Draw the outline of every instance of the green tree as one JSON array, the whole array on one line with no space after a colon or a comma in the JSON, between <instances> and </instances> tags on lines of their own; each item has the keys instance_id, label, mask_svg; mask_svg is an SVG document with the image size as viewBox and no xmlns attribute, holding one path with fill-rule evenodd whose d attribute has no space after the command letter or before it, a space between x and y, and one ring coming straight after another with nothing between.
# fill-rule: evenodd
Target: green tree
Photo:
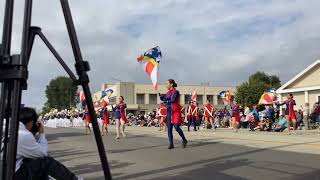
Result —
<instances>
[{"instance_id":1,"label":"green tree","mask_svg":"<svg viewBox=\"0 0 320 180\"><path fill-rule=\"evenodd\" d=\"M281 85L281 82L278 76L274 75L269 75L264 72L261 72L259 71L249 77L249 82L253 81L256 82L264 82L264 83L269 85L272 88L278 89Z\"/></svg>"},{"instance_id":2,"label":"green tree","mask_svg":"<svg viewBox=\"0 0 320 180\"><path fill-rule=\"evenodd\" d=\"M267 74L263 72L257 72L249 77L249 80L237 86L235 94L237 102L242 105L247 106L252 106L257 104L258 103L261 96L264 92L266 89L273 88L278 88L281 86L279 77L278 77L274 75L270 76Z\"/></svg>"},{"instance_id":3,"label":"green tree","mask_svg":"<svg viewBox=\"0 0 320 180\"><path fill-rule=\"evenodd\" d=\"M47 99L46 103L44 104L43 111L46 112L53 108L57 108L58 110L65 109L72 107L74 107L76 103L76 100L77 86L73 84L72 80L70 78L62 76L60 76L56 78L51 80L45 91Z\"/></svg>"}]
</instances>

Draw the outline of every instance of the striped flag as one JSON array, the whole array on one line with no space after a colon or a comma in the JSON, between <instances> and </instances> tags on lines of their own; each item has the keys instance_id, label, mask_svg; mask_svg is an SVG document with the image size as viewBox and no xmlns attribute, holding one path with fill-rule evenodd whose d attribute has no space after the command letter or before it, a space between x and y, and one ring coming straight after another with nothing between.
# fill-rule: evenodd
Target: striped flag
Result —
<instances>
[{"instance_id":1,"label":"striped flag","mask_svg":"<svg viewBox=\"0 0 320 180\"><path fill-rule=\"evenodd\" d=\"M260 105L264 105L271 104L278 99L277 98L277 97L275 93L268 92L264 92L260 99L258 104Z\"/></svg>"},{"instance_id":2,"label":"striped flag","mask_svg":"<svg viewBox=\"0 0 320 180\"><path fill-rule=\"evenodd\" d=\"M191 94L191 100L193 101L197 101L197 91L195 89Z\"/></svg>"},{"instance_id":3,"label":"striped flag","mask_svg":"<svg viewBox=\"0 0 320 180\"><path fill-rule=\"evenodd\" d=\"M226 102L227 100L230 104L231 98L231 93L228 89L226 92Z\"/></svg>"},{"instance_id":4,"label":"striped flag","mask_svg":"<svg viewBox=\"0 0 320 180\"><path fill-rule=\"evenodd\" d=\"M81 102L85 101L85 96L83 91L80 91L79 94L79 98Z\"/></svg>"},{"instance_id":5,"label":"striped flag","mask_svg":"<svg viewBox=\"0 0 320 180\"><path fill-rule=\"evenodd\" d=\"M150 77L156 91L158 90L158 76L159 64L162 58L162 54L159 46L158 46L149 50L139 57L138 56L137 60L144 68L149 77Z\"/></svg>"}]
</instances>

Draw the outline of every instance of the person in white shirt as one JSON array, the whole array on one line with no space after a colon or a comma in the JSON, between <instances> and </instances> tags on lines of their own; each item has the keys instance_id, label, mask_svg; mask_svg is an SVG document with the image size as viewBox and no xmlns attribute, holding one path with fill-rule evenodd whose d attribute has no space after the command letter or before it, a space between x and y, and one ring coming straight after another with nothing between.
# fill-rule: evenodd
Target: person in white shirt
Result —
<instances>
[{"instance_id":1,"label":"person in white shirt","mask_svg":"<svg viewBox=\"0 0 320 180\"><path fill-rule=\"evenodd\" d=\"M26 107L20 110L19 124L18 141L17 147L16 166L15 180L47 180L51 176L57 180L61 179L66 180L76 180L81 179L76 176L71 172L63 165L51 157L48 156L48 143L44 133L44 127L42 123L37 122L38 117L34 109ZM39 133L38 139L34 138L37 133Z\"/></svg>"}]
</instances>

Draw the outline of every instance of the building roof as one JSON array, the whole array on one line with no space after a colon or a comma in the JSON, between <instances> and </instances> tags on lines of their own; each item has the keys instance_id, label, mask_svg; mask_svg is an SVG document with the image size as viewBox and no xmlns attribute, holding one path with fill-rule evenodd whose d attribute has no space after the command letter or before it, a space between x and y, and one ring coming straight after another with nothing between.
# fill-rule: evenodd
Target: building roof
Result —
<instances>
[{"instance_id":1,"label":"building roof","mask_svg":"<svg viewBox=\"0 0 320 180\"><path fill-rule=\"evenodd\" d=\"M298 74L295 76L290 80L279 88L276 92L277 93L286 93L293 92L306 91L311 90L320 89L320 86L305 87L295 88L289 88L290 84L291 85L306 74L310 71L315 67L318 65L320 65L320 60L316 60L315 62L310 65Z\"/></svg>"}]
</instances>

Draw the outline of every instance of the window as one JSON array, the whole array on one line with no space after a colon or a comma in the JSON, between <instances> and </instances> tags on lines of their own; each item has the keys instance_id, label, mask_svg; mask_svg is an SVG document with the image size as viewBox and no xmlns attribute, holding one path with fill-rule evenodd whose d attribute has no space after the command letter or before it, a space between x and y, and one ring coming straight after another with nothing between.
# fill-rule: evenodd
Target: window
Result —
<instances>
[{"instance_id":1,"label":"window","mask_svg":"<svg viewBox=\"0 0 320 180\"><path fill-rule=\"evenodd\" d=\"M145 94L137 94L137 104L145 104Z\"/></svg>"},{"instance_id":2,"label":"window","mask_svg":"<svg viewBox=\"0 0 320 180\"><path fill-rule=\"evenodd\" d=\"M197 97L197 101L199 104L203 104L203 95L198 95Z\"/></svg>"},{"instance_id":3,"label":"window","mask_svg":"<svg viewBox=\"0 0 320 180\"><path fill-rule=\"evenodd\" d=\"M191 95L190 94L186 94L185 97L185 104L189 104L189 101L191 101Z\"/></svg>"},{"instance_id":4,"label":"window","mask_svg":"<svg viewBox=\"0 0 320 180\"><path fill-rule=\"evenodd\" d=\"M223 105L224 103L224 98L221 98L221 96L218 96L218 105Z\"/></svg>"},{"instance_id":5,"label":"window","mask_svg":"<svg viewBox=\"0 0 320 180\"><path fill-rule=\"evenodd\" d=\"M157 94L149 94L149 104L157 104Z\"/></svg>"},{"instance_id":6,"label":"window","mask_svg":"<svg viewBox=\"0 0 320 180\"><path fill-rule=\"evenodd\" d=\"M207 96L206 100L207 102L207 99L209 99L212 105L213 103L214 105L213 99L213 95L207 95ZM205 103L206 103L206 102L205 102Z\"/></svg>"}]
</instances>

